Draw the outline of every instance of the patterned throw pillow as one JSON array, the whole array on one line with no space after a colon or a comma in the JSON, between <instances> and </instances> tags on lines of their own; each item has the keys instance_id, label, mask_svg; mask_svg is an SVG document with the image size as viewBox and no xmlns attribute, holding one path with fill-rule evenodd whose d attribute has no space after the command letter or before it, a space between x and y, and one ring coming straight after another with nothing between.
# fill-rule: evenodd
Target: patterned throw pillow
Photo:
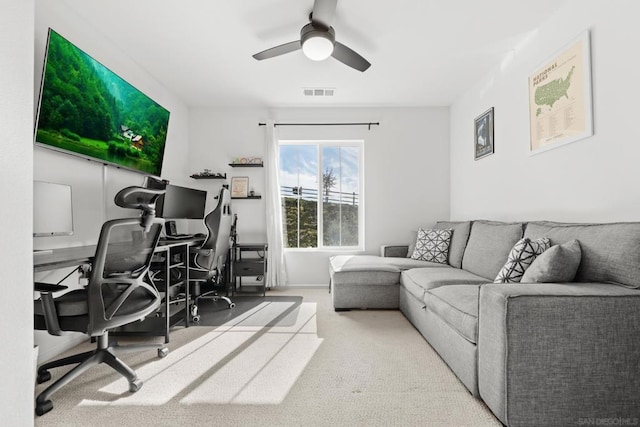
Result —
<instances>
[{"instance_id":1,"label":"patterned throw pillow","mask_svg":"<svg viewBox=\"0 0 640 427\"><path fill-rule=\"evenodd\" d=\"M493 283L516 283L520 282L524 273L537 256L541 254L550 247L550 240L545 237L534 240L527 238L520 239L514 246L509 253L507 261L498 274Z\"/></svg>"},{"instance_id":2,"label":"patterned throw pillow","mask_svg":"<svg viewBox=\"0 0 640 427\"><path fill-rule=\"evenodd\" d=\"M448 255L451 238L453 231L450 229L424 229L420 228L418 231L415 247L411 257L413 259L434 262L444 264L448 264Z\"/></svg>"}]
</instances>

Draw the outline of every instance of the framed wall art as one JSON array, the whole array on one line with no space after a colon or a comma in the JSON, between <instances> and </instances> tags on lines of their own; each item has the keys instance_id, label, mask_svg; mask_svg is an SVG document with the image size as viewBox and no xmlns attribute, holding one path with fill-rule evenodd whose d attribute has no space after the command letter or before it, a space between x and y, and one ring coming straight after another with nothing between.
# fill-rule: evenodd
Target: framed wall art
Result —
<instances>
[{"instance_id":1,"label":"framed wall art","mask_svg":"<svg viewBox=\"0 0 640 427\"><path fill-rule=\"evenodd\" d=\"M530 142L529 154L537 154L593 135L590 46L589 32L585 31L534 71L529 78Z\"/></svg>"},{"instance_id":2,"label":"framed wall art","mask_svg":"<svg viewBox=\"0 0 640 427\"><path fill-rule=\"evenodd\" d=\"M248 187L249 177L231 177L231 198L244 198L248 197Z\"/></svg>"},{"instance_id":3,"label":"framed wall art","mask_svg":"<svg viewBox=\"0 0 640 427\"><path fill-rule=\"evenodd\" d=\"M476 118L474 122L474 130L475 152L474 159L477 160L492 154L494 153L494 108L492 107Z\"/></svg>"}]
</instances>

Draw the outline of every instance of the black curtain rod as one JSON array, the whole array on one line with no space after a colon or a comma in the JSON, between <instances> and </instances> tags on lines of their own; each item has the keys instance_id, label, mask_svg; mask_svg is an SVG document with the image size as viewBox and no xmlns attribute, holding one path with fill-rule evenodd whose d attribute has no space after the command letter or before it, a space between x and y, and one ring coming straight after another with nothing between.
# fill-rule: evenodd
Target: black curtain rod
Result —
<instances>
[{"instance_id":1,"label":"black curtain rod","mask_svg":"<svg viewBox=\"0 0 640 427\"><path fill-rule=\"evenodd\" d=\"M368 129L371 130L371 126L376 125L374 126L378 126L381 124L378 122L363 122L361 123L274 123L274 127L281 126L368 126ZM259 126L266 126L266 123L258 123Z\"/></svg>"}]
</instances>

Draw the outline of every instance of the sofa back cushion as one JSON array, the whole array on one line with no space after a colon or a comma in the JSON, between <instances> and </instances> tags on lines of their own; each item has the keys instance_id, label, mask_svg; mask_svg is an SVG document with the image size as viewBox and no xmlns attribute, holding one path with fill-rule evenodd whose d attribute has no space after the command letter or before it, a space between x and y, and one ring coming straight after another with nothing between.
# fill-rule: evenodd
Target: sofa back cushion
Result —
<instances>
[{"instance_id":1,"label":"sofa back cushion","mask_svg":"<svg viewBox=\"0 0 640 427\"><path fill-rule=\"evenodd\" d=\"M453 232L450 243L448 262L452 267L461 268L464 251L469 237L471 226L471 221L438 221L434 228L439 229L451 229Z\"/></svg>"},{"instance_id":2,"label":"sofa back cushion","mask_svg":"<svg viewBox=\"0 0 640 427\"><path fill-rule=\"evenodd\" d=\"M496 276L507 260L509 253L515 244L519 240L523 237L524 224L520 222L511 223L479 220L472 223L471 230L462 261L462 268L477 275L484 277L493 281Z\"/></svg>"},{"instance_id":3,"label":"sofa back cushion","mask_svg":"<svg viewBox=\"0 0 640 427\"><path fill-rule=\"evenodd\" d=\"M579 242L583 254L574 280L578 282L601 282L618 284L633 288L640 288L640 223L572 224L544 221L528 223L524 235L531 238L548 237L551 241L551 245L562 244L575 239Z\"/></svg>"}]
</instances>

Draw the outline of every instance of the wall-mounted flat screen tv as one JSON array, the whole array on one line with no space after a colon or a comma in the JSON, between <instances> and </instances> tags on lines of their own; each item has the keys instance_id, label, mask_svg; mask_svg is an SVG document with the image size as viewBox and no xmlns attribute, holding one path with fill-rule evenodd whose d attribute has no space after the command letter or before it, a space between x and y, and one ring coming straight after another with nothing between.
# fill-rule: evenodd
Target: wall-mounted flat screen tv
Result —
<instances>
[{"instance_id":1,"label":"wall-mounted flat screen tv","mask_svg":"<svg viewBox=\"0 0 640 427\"><path fill-rule=\"evenodd\" d=\"M57 33L49 29L35 133L35 141L37 145L76 155L151 175L160 176L162 165L170 112L164 108Z\"/></svg>"}]
</instances>

